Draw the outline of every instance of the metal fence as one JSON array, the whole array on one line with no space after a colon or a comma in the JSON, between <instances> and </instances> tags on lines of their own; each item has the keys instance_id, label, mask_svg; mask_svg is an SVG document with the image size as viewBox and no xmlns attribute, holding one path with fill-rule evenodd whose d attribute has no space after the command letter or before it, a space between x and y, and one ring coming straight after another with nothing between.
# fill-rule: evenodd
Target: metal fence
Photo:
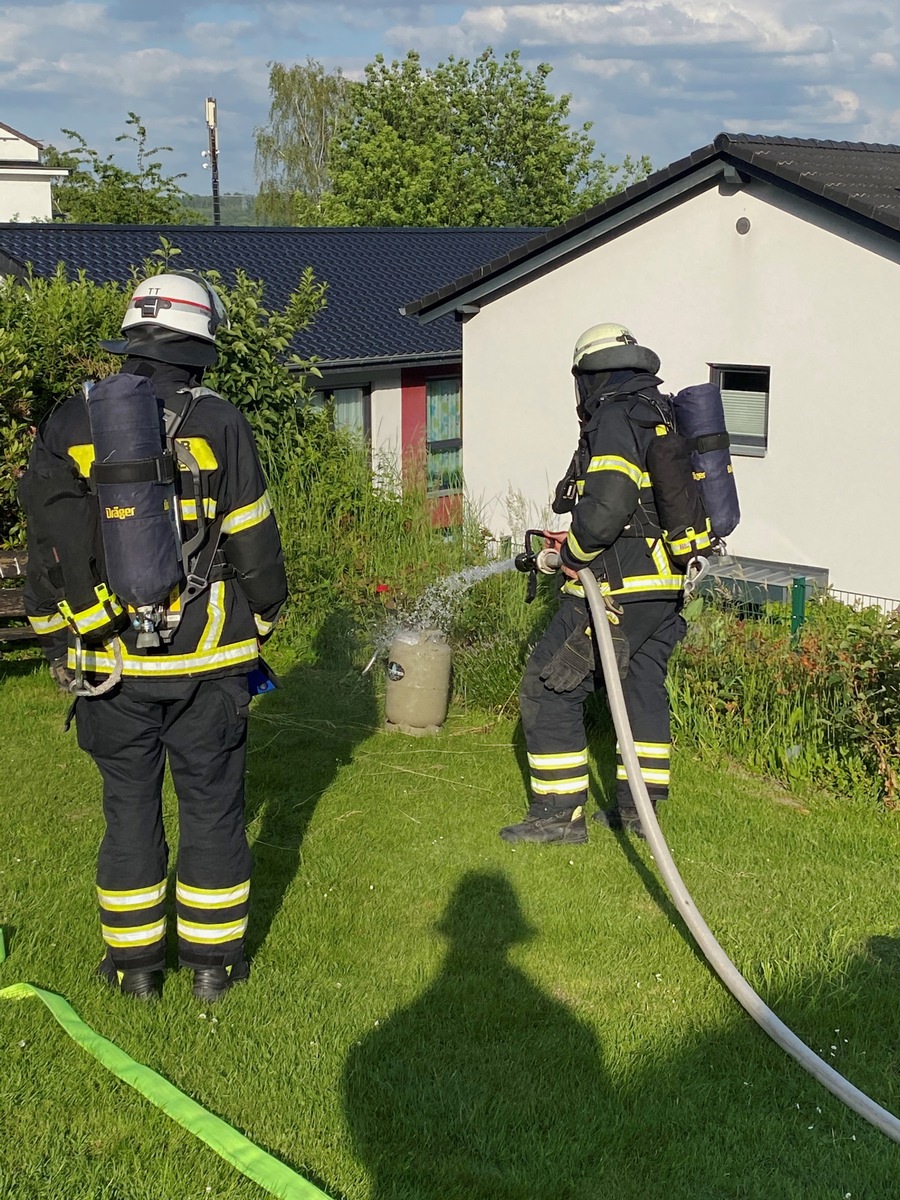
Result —
<instances>
[{"instance_id":1,"label":"metal fence","mask_svg":"<svg viewBox=\"0 0 900 1200\"><path fill-rule=\"evenodd\" d=\"M876 608L886 615L890 614L900 609L900 600L892 598L839 590L829 587L827 595L858 611L867 608Z\"/></svg>"}]
</instances>

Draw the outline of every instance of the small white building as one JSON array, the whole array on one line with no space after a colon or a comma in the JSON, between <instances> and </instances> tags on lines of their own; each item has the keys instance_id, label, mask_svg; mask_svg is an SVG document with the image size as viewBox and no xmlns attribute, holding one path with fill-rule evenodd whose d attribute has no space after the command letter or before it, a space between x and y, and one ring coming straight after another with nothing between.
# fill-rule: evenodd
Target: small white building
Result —
<instances>
[{"instance_id":1,"label":"small white building","mask_svg":"<svg viewBox=\"0 0 900 1200\"><path fill-rule=\"evenodd\" d=\"M46 167L41 161L42 144L10 127L0 122L0 222L29 222L50 220L52 213L51 179L65 177L70 173L66 169Z\"/></svg>"},{"instance_id":2,"label":"small white building","mask_svg":"<svg viewBox=\"0 0 900 1200\"><path fill-rule=\"evenodd\" d=\"M606 321L622 322L661 356L666 391L711 379L721 383L743 516L728 545L733 555L826 567L835 589L900 598L900 383L900 147L722 134L710 145L509 254L404 309L424 323L451 312L463 321L463 457L465 487L497 534L510 529L506 511L510 492L526 498L532 524L542 526L555 483L567 467L577 438L571 358L575 338L589 325Z\"/></svg>"}]
</instances>

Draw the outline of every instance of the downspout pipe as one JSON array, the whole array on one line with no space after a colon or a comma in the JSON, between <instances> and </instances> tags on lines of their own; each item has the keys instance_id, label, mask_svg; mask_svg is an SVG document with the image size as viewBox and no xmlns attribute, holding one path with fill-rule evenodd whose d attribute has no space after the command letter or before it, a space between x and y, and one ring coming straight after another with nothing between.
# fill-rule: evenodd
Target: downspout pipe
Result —
<instances>
[{"instance_id":1,"label":"downspout pipe","mask_svg":"<svg viewBox=\"0 0 900 1200\"><path fill-rule=\"evenodd\" d=\"M816 1054L790 1030L764 1002L732 963L698 911L682 879L663 836L642 777L618 672L606 607L594 575L586 568L577 574L590 608L620 753L643 829L653 856L675 905L710 965L733 996L772 1039L837 1098L895 1142L900 1144L900 1120L853 1085Z\"/></svg>"}]
</instances>

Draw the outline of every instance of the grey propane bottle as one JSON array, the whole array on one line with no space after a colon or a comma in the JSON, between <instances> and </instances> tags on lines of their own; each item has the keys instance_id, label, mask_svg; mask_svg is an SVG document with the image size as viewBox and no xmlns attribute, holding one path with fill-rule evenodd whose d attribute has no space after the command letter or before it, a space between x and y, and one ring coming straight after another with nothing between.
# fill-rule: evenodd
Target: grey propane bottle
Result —
<instances>
[{"instance_id":1,"label":"grey propane bottle","mask_svg":"<svg viewBox=\"0 0 900 1200\"><path fill-rule=\"evenodd\" d=\"M438 733L445 720L449 706L451 663L451 650L444 632L435 629L423 630L399 630L389 650L385 702L386 728L418 736Z\"/></svg>"}]
</instances>

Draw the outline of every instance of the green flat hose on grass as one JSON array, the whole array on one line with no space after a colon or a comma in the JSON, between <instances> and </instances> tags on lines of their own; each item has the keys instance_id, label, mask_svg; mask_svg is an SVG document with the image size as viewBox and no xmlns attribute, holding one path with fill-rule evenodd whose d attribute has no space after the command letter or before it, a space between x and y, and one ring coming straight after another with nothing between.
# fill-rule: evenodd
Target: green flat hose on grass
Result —
<instances>
[{"instance_id":1,"label":"green flat hose on grass","mask_svg":"<svg viewBox=\"0 0 900 1200\"><path fill-rule=\"evenodd\" d=\"M326 1194L179 1090L157 1073L133 1059L117 1046L87 1025L61 996L26 983L19 983L0 989L0 1002L37 998L41 1000L70 1037L112 1073L136 1090L243 1174L258 1184L272 1195L287 1200L328 1200ZM3 936L0 929L0 963L6 957Z\"/></svg>"}]
</instances>

